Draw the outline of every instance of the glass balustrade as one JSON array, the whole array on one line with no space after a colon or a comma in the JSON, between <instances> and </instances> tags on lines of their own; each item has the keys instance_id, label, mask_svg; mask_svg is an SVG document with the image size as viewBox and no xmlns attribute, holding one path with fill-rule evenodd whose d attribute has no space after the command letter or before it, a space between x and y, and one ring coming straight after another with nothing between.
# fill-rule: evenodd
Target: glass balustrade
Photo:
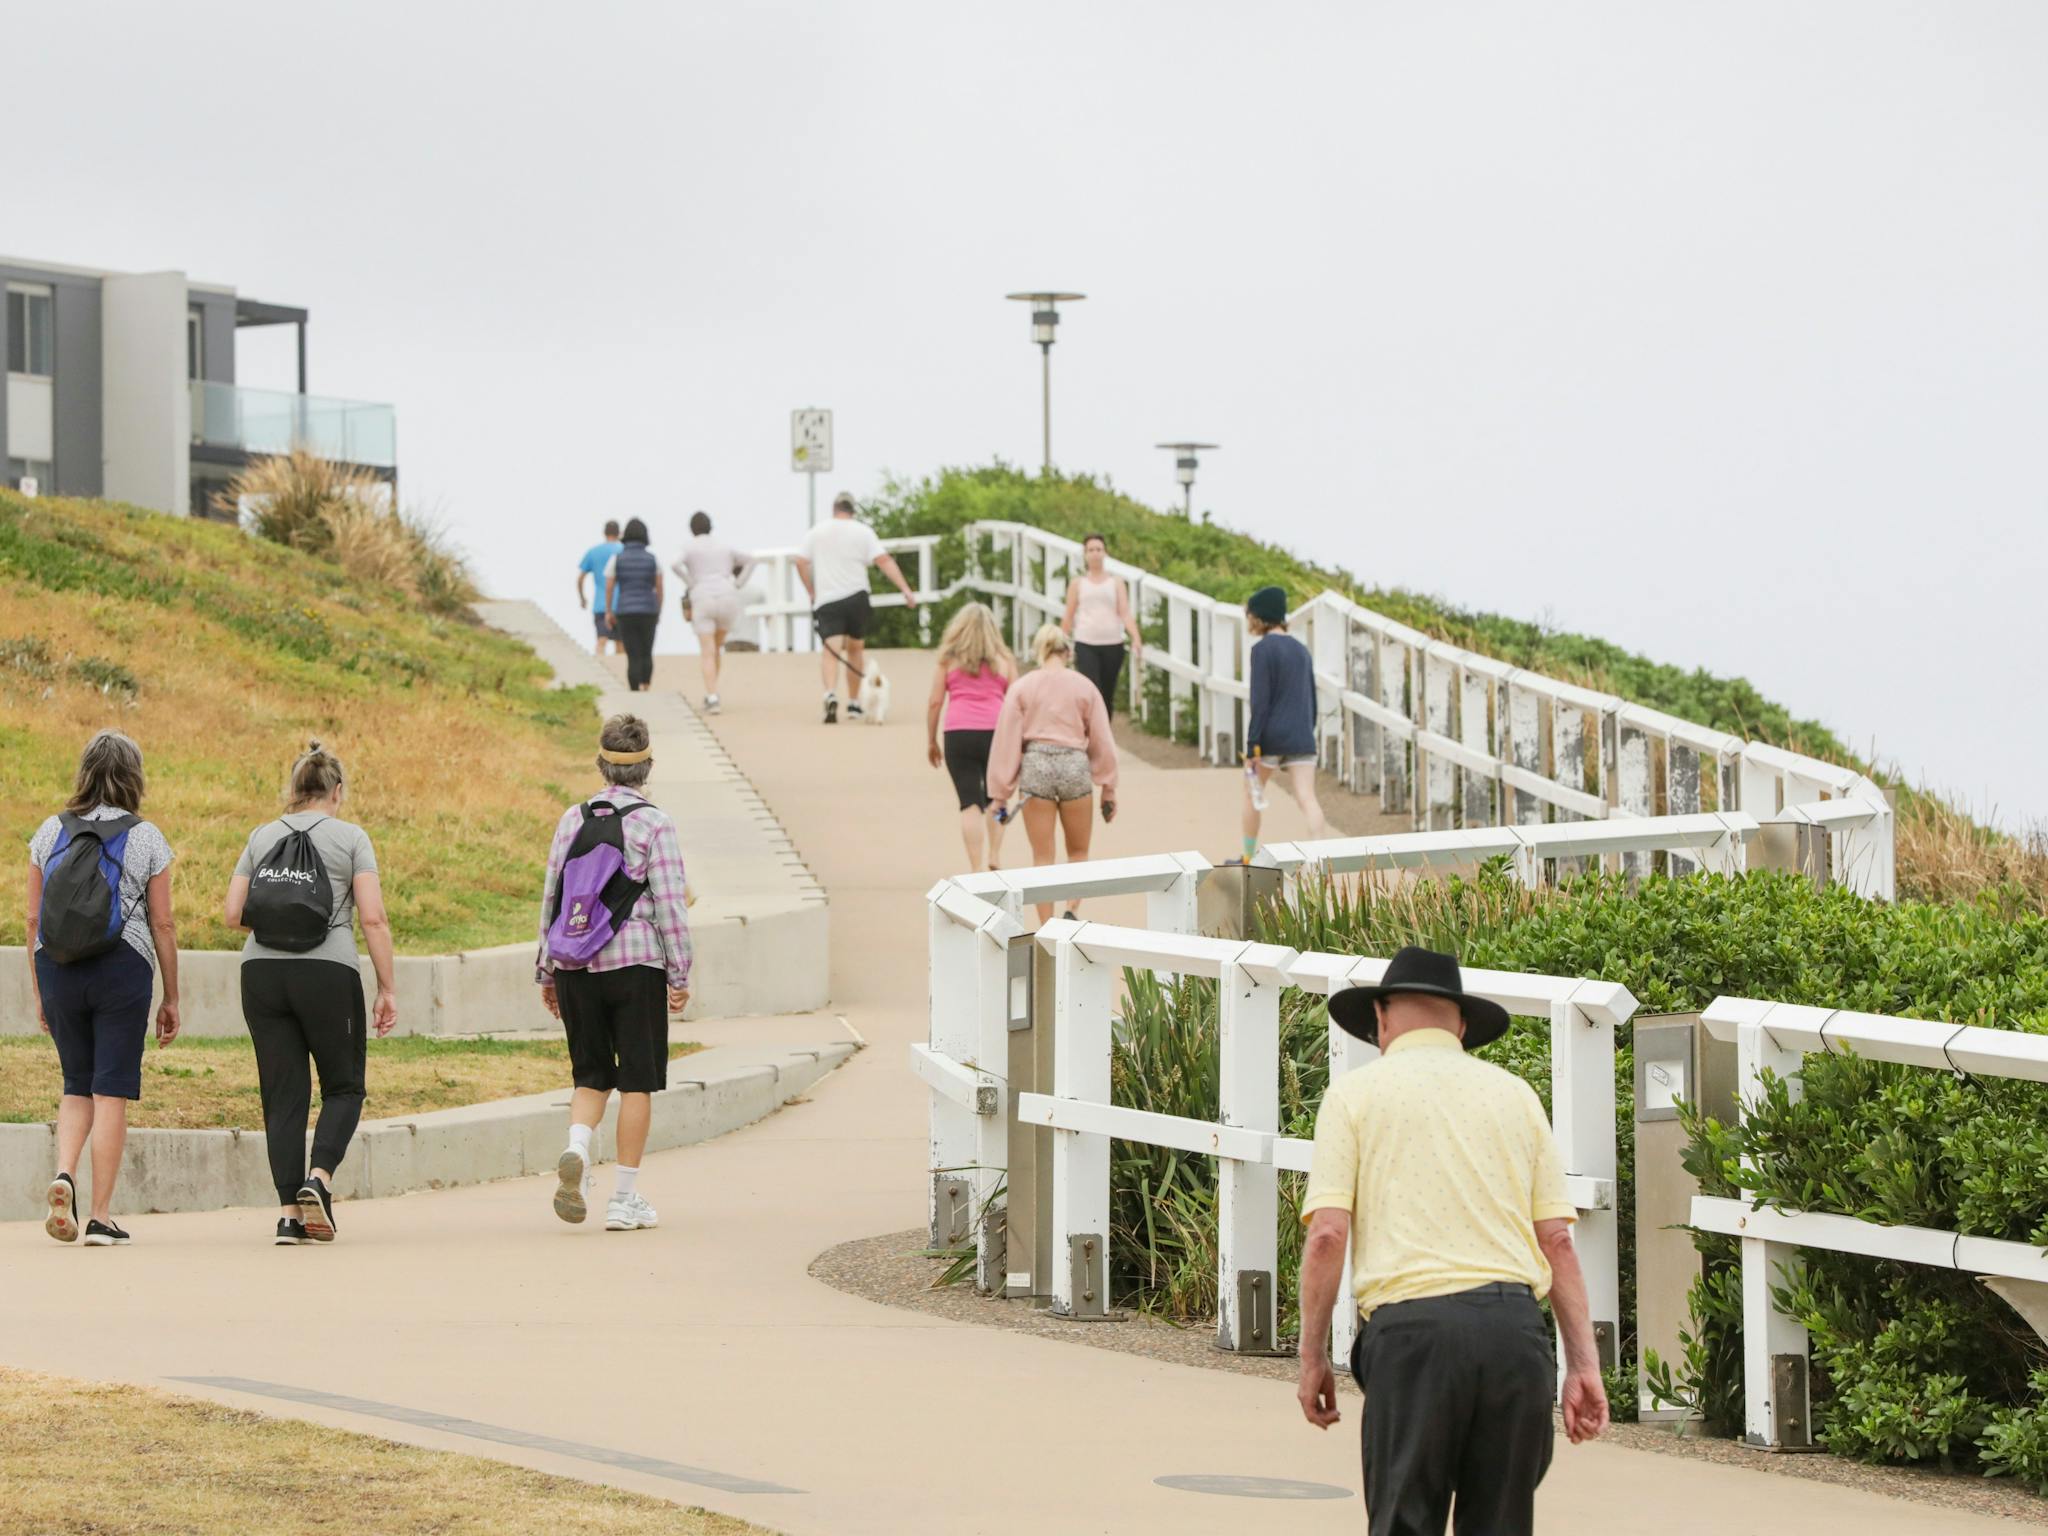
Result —
<instances>
[{"instance_id":1,"label":"glass balustrade","mask_svg":"<svg viewBox=\"0 0 2048 1536\"><path fill-rule=\"evenodd\" d=\"M244 387L195 379L191 384L192 441L196 445L243 451L252 454L280 454L299 446L327 459L380 469L396 468L394 407L388 405Z\"/></svg>"}]
</instances>

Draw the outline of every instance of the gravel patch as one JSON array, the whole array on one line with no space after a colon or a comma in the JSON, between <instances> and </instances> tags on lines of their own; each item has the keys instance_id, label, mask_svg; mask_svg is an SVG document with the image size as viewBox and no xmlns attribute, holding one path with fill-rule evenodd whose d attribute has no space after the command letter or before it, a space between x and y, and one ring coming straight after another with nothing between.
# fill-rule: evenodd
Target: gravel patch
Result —
<instances>
[{"instance_id":1,"label":"gravel patch","mask_svg":"<svg viewBox=\"0 0 2048 1536\"><path fill-rule=\"evenodd\" d=\"M1294 1359L1249 1357L1217 1350L1211 1328L1178 1327L1140 1314L1124 1313L1107 1322L1071 1322L1027 1302L984 1297L965 1284L933 1290L944 1263L918 1256L926 1235L916 1229L843 1244L824 1252L810 1265L810 1274L839 1290L870 1301L952 1321L999 1328L1185 1365L1283 1381L1295 1380ZM1829 1455L1777 1455L1758 1452L1733 1441L1679 1435L1670 1425L1620 1424L1610 1430L1606 1441L1628 1448L1721 1463L1840 1486L1962 1512L2048 1527L2048 1502L2011 1482L1923 1468L1873 1466ZM1339 1390L1356 1397L1356 1388L1340 1368Z\"/></svg>"}]
</instances>

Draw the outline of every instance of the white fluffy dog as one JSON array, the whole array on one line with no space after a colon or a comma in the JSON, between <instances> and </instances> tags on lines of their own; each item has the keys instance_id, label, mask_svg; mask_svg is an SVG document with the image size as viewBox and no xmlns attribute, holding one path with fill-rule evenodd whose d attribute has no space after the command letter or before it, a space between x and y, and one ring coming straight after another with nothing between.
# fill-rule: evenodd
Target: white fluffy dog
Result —
<instances>
[{"instance_id":1,"label":"white fluffy dog","mask_svg":"<svg viewBox=\"0 0 2048 1536\"><path fill-rule=\"evenodd\" d=\"M862 718L867 724L878 725L886 721L890 701L890 683L875 662L869 659L862 679L858 699Z\"/></svg>"}]
</instances>

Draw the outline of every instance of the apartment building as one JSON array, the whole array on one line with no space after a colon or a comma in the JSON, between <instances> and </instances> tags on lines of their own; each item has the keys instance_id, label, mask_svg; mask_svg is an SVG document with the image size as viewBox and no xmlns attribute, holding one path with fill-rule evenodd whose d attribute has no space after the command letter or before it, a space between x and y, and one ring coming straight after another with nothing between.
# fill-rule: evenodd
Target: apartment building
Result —
<instances>
[{"instance_id":1,"label":"apartment building","mask_svg":"<svg viewBox=\"0 0 2048 1536\"><path fill-rule=\"evenodd\" d=\"M0 350L6 358L6 389L0 397L0 445L6 449L0 483L41 493L112 498L178 514L214 515L214 498L249 459L301 447L372 472L396 486L395 411L388 405L308 395L306 390L308 310L244 297L230 286L192 282L182 272L122 273L0 256ZM293 325L297 332L297 391L244 388L236 384L236 339L247 327Z\"/></svg>"}]
</instances>

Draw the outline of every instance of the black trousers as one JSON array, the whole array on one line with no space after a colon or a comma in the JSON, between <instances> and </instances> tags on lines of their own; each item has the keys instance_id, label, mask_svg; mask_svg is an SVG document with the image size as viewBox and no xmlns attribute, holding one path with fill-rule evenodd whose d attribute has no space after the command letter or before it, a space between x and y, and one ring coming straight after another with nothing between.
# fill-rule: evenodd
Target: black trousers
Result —
<instances>
[{"instance_id":1,"label":"black trousers","mask_svg":"<svg viewBox=\"0 0 2048 1536\"><path fill-rule=\"evenodd\" d=\"M313 1069L317 1067L322 1103L311 1148L311 1166L337 1170L360 1120L365 1090L366 1008L358 969L329 960L245 959L240 970L243 1011L255 1050L269 1163L280 1204L291 1205L308 1174L306 1143Z\"/></svg>"},{"instance_id":2,"label":"black trousers","mask_svg":"<svg viewBox=\"0 0 2048 1536\"><path fill-rule=\"evenodd\" d=\"M653 667L653 647L660 615L655 613L643 614L621 614L614 615L615 634L625 649L627 660L627 680L630 691L643 691L651 682Z\"/></svg>"},{"instance_id":3,"label":"black trousers","mask_svg":"<svg viewBox=\"0 0 2048 1536\"><path fill-rule=\"evenodd\" d=\"M1075 669L1094 683L1103 697L1108 714L1114 716L1117 686L1127 653L1127 645L1122 642L1112 645L1096 645L1076 641L1073 648Z\"/></svg>"},{"instance_id":4,"label":"black trousers","mask_svg":"<svg viewBox=\"0 0 2048 1536\"><path fill-rule=\"evenodd\" d=\"M1551 1462L1555 1368L1551 1329L1527 1287L1496 1284L1450 1296L1389 1304L1376 1309L1354 1345L1351 1368L1366 1396L1362 1428L1363 1477L1370 1536L1441 1536L1451 1518L1458 1536L1526 1536L1533 1531L1534 1492Z\"/></svg>"}]
</instances>

